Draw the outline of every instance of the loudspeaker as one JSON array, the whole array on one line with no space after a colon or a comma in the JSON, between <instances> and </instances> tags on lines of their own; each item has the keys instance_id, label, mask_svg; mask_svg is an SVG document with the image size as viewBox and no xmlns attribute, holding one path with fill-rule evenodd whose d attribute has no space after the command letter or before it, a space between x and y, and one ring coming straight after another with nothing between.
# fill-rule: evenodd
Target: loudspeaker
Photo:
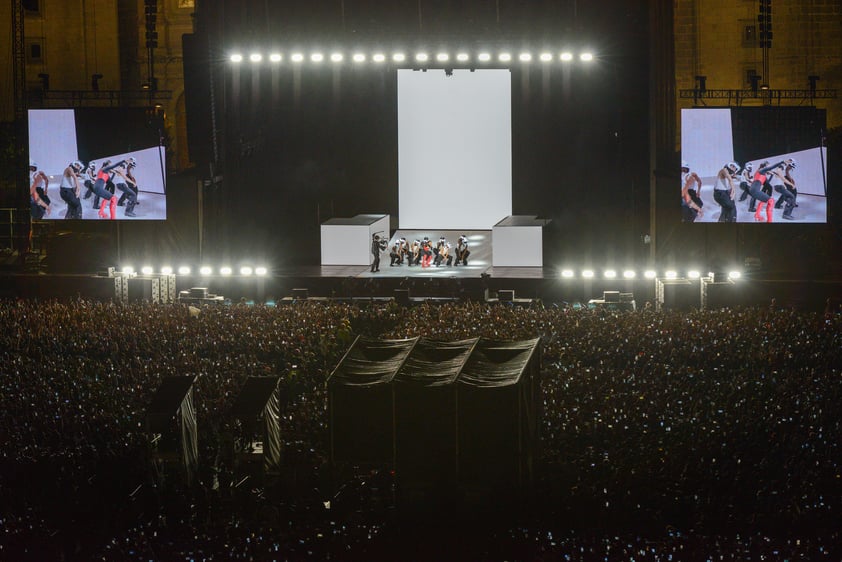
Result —
<instances>
[{"instance_id":1,"label":"loudspeaker","mask_svg":"<svg viewBox=\"0 0 842 562\"><path fill-rule=\"evenodd\" d=\"M513 302L515 295L515 290L498 290L498 300L501 302Z\"/></svg>"},{"instance_id":2,"label":"loudspeaker","mask_svg":"<svg viewBox=\"0 0 842 562\"><path fill-rule=\"evenodd\" d=\"M404 306L408 306L410 303L410 298L409 289L394 289L394 299L397 304Z\"/></svg>"},{"instance_id":3,"label":"loudspeaker","mask_svg":"<svg viewBox=\"0 0 842 562\"><path fill-rule=\"evenodd\" d=\"M292 298L299 300L305 300L309 298L309 290L306 288L292 288Z\"/></svg>"}]
</instances>

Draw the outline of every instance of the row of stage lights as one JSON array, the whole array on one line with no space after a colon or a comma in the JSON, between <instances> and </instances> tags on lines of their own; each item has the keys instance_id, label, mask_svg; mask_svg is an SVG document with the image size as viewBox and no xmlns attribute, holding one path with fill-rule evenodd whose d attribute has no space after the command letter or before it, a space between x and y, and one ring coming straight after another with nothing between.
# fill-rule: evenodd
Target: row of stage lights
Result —
<instances>
[{"instance_id":1,"label":"row of stage lights","mask_svg":"<svg viewBox=\"0 0 842 562\"><path fill-rule=\"evenodd\" d=\"M607 269L602 272L602 277L606 279L615 279L621 276L625 279L629 280L633 280L637 278L637 272L633 270L624 270L621 275L617 270L611 269ZM580 272L580 277L584 279L594 279L597 275L595 271L590 269L585 269ZM674 270L667 270L660 278L670 280L675 279L679 279L679 273ZM565 279L572 279L576 277L576 272L571 269L563 269L560 276ZM685 278L694 279L699 279L703 276L699 270L689 270L686 274ZM653 270L646 270L643 274L644 278L652 280L659 278L658 273ZM735 270L727 273L728 279L733 280L738 280L741 276L741 272ZM708 273L708 277L714 277L714 273Z\"/></svg>"},{"instance_id":2,"label":"row of stage lights","mask_svg":"<svg viewBox=\"0 0 842 562\"><path fill-rule=\"evenodd\" d=\"M151 266L143 266L140 270L141 275L171 275L176 274L184 276L191 275L194 270L189 266L181 266L176 269L170 266L163 266L157 271ZM264 277L268 275L268 269L263 266L254 267L248 266L244 266L239 268L238 272L240 276L246 277L253 276ZM218 275L226 277L234 275L235 269L229 266L223 266L218 269ZM123 275L137 275L138 271L137 272L133 266L127 265L119 269ZM209 266L203 266L198 269L199 275L206 276L214 275L214 269Z\"/></svg>"},{"instance_id":3,"label":"row of stage lights","mask_svg":"<svg viewBox=\"0 0 842 562\"><path fill-rule=\"evenodd\" d=\"M317 64L324 62L342 63L347 60L359 64L370 61L376 64L383 64L390 60L394 63L400 64L411 62L422 64L434 63L447 64L454 62L461 64L467 64L472 62L487 63L493 62L508 63L515 61L529 63L537 60L543 63L550 63L555 61L572 62L576 57L573 52L565 51L558 54L546 51L536 54L526 51L515 54L505 50L495 54L486 51L473 54L466 52L459 52L454 55L447 52L439 52L432 54L425 51L417 52L411 56L403 52L396 52L389 54L382 52L369 53L353 52L347 59L345 53L335 52L328 54L316 51L306 55L302 52L293 52L288 54L288 60L293 63L300 64L306 61ZM240 52L230 53L229 60L233 63L240 63L246 60L256 64L264 61L264 53L252 52L247 57ZM286 60L284 53L272 52L265 57L272 63L279 64ZM593 53L585 51L578 54L578 61L591 62L596 59Z\"/></svg>"}]
</instances>

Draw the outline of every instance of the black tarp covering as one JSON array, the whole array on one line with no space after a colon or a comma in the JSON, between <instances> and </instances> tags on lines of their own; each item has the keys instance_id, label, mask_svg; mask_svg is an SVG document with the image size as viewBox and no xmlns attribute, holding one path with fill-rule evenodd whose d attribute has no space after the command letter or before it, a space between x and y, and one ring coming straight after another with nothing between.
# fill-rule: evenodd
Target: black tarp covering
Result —
<instances>
[{"instance_id":1,"label":"black tarp covering","mask_svg":"<svg viewBox=\"0 0 842 562\"><path fill-rule=\"evenodd\" d=\"M279 472L281 463L281 445L280 416L281 400L279 383L280 377L249 377L246 381L231 410L231 416L239 420L249 431L256 431L259 424L263 445L263 467L265 472Z\"/></svg>"},{"instance_id":2,"label":"black tarp covering","mask_svg":"<svg viewBox=\"0 0 842 562\"><path fill-rule=\"evenodd\" d=\"M397 480L405 496L413 489L421 489L426 494L430 494L430 489L435 488L443 492L455 485L458 471L458 412L457 389L454 383L479 340L475 339L456 342L435 342L423 339L418 342L403 367L394 379L395 399L395 456Z\"/></svg>"},{"instance_id":3,"label":"black tarp covering","mask_svg":"<svg viewBox=\"0 0 842 562\"><path fill-rule=\"evenodd\" d=\"M330 422L331 458L333 462L352 462L364 464L394 464L394 398L391 382L404 363L417 342L418 338L385 341L358 337L327 380Z\"/></svg>"},{"instance_id":4,"label":"black tarp covering","mask_svg":"<svg viewBox=\"0 0 842 562\"><path fill-rule=\"evenodd\" d=\"M197 376L179 376L177 377L165 377L155 394L147 410L146 423L148 432L162 435L160 448L165 453L177 453L184 469L187 483L192 483L198 465L197 420L192 389Z\"/></svg>"}]
</instances>

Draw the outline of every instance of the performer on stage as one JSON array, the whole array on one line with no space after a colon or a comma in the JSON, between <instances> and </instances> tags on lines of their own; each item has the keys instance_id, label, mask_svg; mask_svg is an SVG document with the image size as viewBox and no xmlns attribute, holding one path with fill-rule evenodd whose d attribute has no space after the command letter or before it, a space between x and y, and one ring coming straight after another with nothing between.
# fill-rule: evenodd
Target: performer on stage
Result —
<instances>
[{"instance_id":1,"label":"performer on stage","mask_svg":"<svg viewBox=\"0 0 842 562\"><path fill-rule=\"evenodd\" d=\"M777 168L781 168L793 160L789 160L780 162L770 166L767 161L762 163L755 174L750 190L750 193L753 198L760 202L755 211L755 220L758 222L772 222L773 216L773 209L775 201L771 196L763 191L762 187L768 180L767 174ZM764 218L763 213L764 207L766 210L766 217Z\"/></svg>"},{"instance_id":2,"label":"performer on stage","mask_svg":"<svg viewBox=\"0 0 842 562\"><path fill-rule=\"evenodd\" d=\"M139 205L139 190L138 183L134 175L134 171L136 170L136 161L132 156L127 160L126 175L129 181L127 184L128 188L134 193L135 199L135 205ZM124 192L118 200L118 206L124 206L125 202L128 197L128 193Z\"/></svg>"},{"instance_id":3,"label":"performer on stage","mask_svg":"<svg viewBox=\"0 0 842 562\"><path fill-rule=\"evenodd\" d=\"M387 241L383 240L381 241L379 234L374 234L372 239L371 252L373 256L373 261L371 267L371 273L379 272L380 254L386 247Z\"/></svg>"},{"instance_id":4,"label":"performer on stage","mask_svg":"<svg viewBox=\"0 0 842 562\"><path fill-rule=\"evenodd\" d=\"M753 179L753 165L751 162L747 162L740 174L740 182L739 186L742 192L739 202L742 202L750 196L749 189Z\"/></svg>"},{"instance_id":5,"label":"performer on stage","mask_svg":"<svg viewBox=\"0 0 842 562\"><path fill-rule=\"evenodd\" d=\"M467 236L463 234L459 238L457 242L456 251L456 257L454 265L457 266L461 263L465 266L469 265L468 264L468 258L470 254L468 240Z\"/></svg>"},{"instance_id":6,"label":"performer on stage","mask_svg":"<svg viewBox=\"0 0 842 562\"><path fill-rule=\"evenodd\" d=\"M714 188L714 199L722 208L718 222L736 222L736 205L734 201L735 191L733 175L739 170L739 166L735 162L730 162L718 172Z\"/></svg>"},{"instance_id":7,"label":"performer on stage","mask_svg":"<svg viewBox=\"0 0 842 562\"><path fill-rule=\"evenodd\" d=\"M695 222L695 220L703 215L702 206L701 202L698 198L698 194L701 190L702 183L700 178L695 172L691 172L688 163L682 160L681 167L681 194L682 216L682 222ZM697 185L699 190L691 189L691 185Z\"/></svg>"},{"instance_id":8,"label":"performer on stage","mask_svg":"<svg viewBox=\"0 0 842 562\"><path fill-rule=\"evenodd\" d=\"M93 208L99 210L99 218L109 218L109 208L110 210L110 220L116 219L116 208L117 198L105 188L111 182L114 175L112 170L117 167L120 163L111 164L110 159L103 162L94 182L93 189L95 196ZM103 200L101 208L99 204L100 198Z\"/></svg>"},{"instance_id":9,"label":"performer on stage","mask_svg":"<svg viewBox=\"0 0 842 562\"><path fill-rule=\"evenodd\" d=\"M447 267L452 266L453 257L450 253L451 248L451 244L445 241L443 245L438 248L438 252L434 260L434 265L438 268L442 263L446 263Z\"/></svg>"},{"instance_id":10,"label":"performer on stage","mask_svg":"<svg viewBox=\"0 0 842 562\"><path fill-rule=\"evenodd\" d=\"M117 188L127 197L128 201L125 213L125 217L137 217L133 211L136 203L136 191L132 189L133 185L131 180L127 177L128 167L134 163L134 159L131 158L127 161L121 162L118 166L113 169L114 173L114 182Z\"/></svg>"},{"instance_id":11,"label":"performer on stage","mask_svg":"<svg viewBox=\"0 0 842 562\"><path fill-rule=\"evenodd\" d=\"M403 263L402 239L398 238L394 242L391 248L390 255L390 267L397 265L402 265Z\"/></svg>"},{"instance_id":12,"label":"performer on stage","mask_svg":"<svg viewBox=\"0 0 842 562\"><path fill-rule=\"evenodd\" d=\"M90 161L86 167L79 176L83 183L86 189L84 199L89 199L93 194L93 184L95 180L96 170L96 165L94 161Z\"/></svg>"},{"instance_id":13,"label":"performer on stage","mask_svg":"<svg viewBox=\"0 0 842 562\"><path fill-rule=\"evenodd\" d=\"M796 183L792 173L796 167L796 161L793 159L792 163L786 166L783 179L788 191L792 194L794 199L793 202L794 207L798 207L797 200L797 189L795 183ZM785 202L783 198L779 198L775 206L776 209L781 209Z\"/></svg>"},{"instance_id":14,"label":"performer on stage","mask_svg":"<svg viewBox=\"0 0 842 562\"><path fill-rule=\"evenodd\" d=\"M421 245L419 240L415 239L409 248L408 265L411 266L415 265L419 265L421 258Z\"/></svg>"},{"instance_id":15,"label":"performer on stage","mask_svg":"<svg viewBox=\"0 0 842 562\"><path fill-rule=\"evenodd\" d=\"M38 169L37 163L31 161L29 166L30 176L30 202L32 219L41 219L51 211L50 204L50 200L47 194L49 180L46 174Z\"/></svg>"},{"instance_id":16,"label":"performer on stage","mask_svg":"<svg viewBox=\"0 0 842 562\"><path fill-rule=\"evenodd\" d=\"M428 237L425 236L421 244L421 264L422 268L426 268L430 266L433 256L433 249L432 244Z\"/></svg>"},{"instance_id":17,"label":"performer on stage","mask_svg":"<svg viewBox=\"0 0 842 562\"><path fill-rule=\"evenodd\" d=\"M785 206L782 218L789 220L794 220L792 213L795 206L796 196L789 188L790 186L794 187L784 174L787 172L783 169L777 168L772 170L769 179L769 184L773 187L774 191L780 194L777 205L776 203L774 208L781 208L781 201ZM794 159L791 164L787 164L786 168L795 165Z\"/></svg>"},{"instance_id":18,"label":"performer on stage","mask_svg":"<svg viewBox=\"0 0 842 562\"><path fill-rule=\"evenodd\" d=\"M60 184L60 196L67 204L67 208L64 219L82 219L82 205L79 196L81 191L78 174L84 168L80 161L74 161L64 170Z\"/></svg>"}]
</instances>

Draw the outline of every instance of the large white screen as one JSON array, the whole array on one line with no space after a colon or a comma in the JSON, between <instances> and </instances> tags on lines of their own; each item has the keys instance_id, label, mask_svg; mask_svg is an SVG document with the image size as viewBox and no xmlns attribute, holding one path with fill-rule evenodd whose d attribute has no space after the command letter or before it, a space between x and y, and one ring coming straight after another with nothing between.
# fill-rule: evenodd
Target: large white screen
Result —
<instances>
[{"instance_id":1,"label":"large white screen","mask_svg":"<svg viewBox=\"0 0 842 562\"><path fill-rule=\"evenodd\" d=\"M511 75L509 70L453 70L451 77L442 70L415 71L398 69L399 212L399 221L401 229L489 230L498 222L512 213Z\"/></svg>"},{"instance_id":2,"label":"large white screen","mask_svg":"<svg viewBox=\"0 0 842 562\"><path fill-rule=\"evenodd\" d=\"M78 158L75 113L71 110L29 110L29 160L37 164L40 170L51 176L61 176L68 165Z\"/></svg>"},{"instance_id":3,"label":"large white screen","mask_svg":"<svg viewBox=\"0 0 842 562\"><path fill-rule=\"evenodd\" d=\"M682 160L687 161L691 170L703 177L715 177L725 164L734 159L734 152L731 113L730 109L706 109L702 110L682 109L681 134Z\"/></svg>"}]
</instances>

